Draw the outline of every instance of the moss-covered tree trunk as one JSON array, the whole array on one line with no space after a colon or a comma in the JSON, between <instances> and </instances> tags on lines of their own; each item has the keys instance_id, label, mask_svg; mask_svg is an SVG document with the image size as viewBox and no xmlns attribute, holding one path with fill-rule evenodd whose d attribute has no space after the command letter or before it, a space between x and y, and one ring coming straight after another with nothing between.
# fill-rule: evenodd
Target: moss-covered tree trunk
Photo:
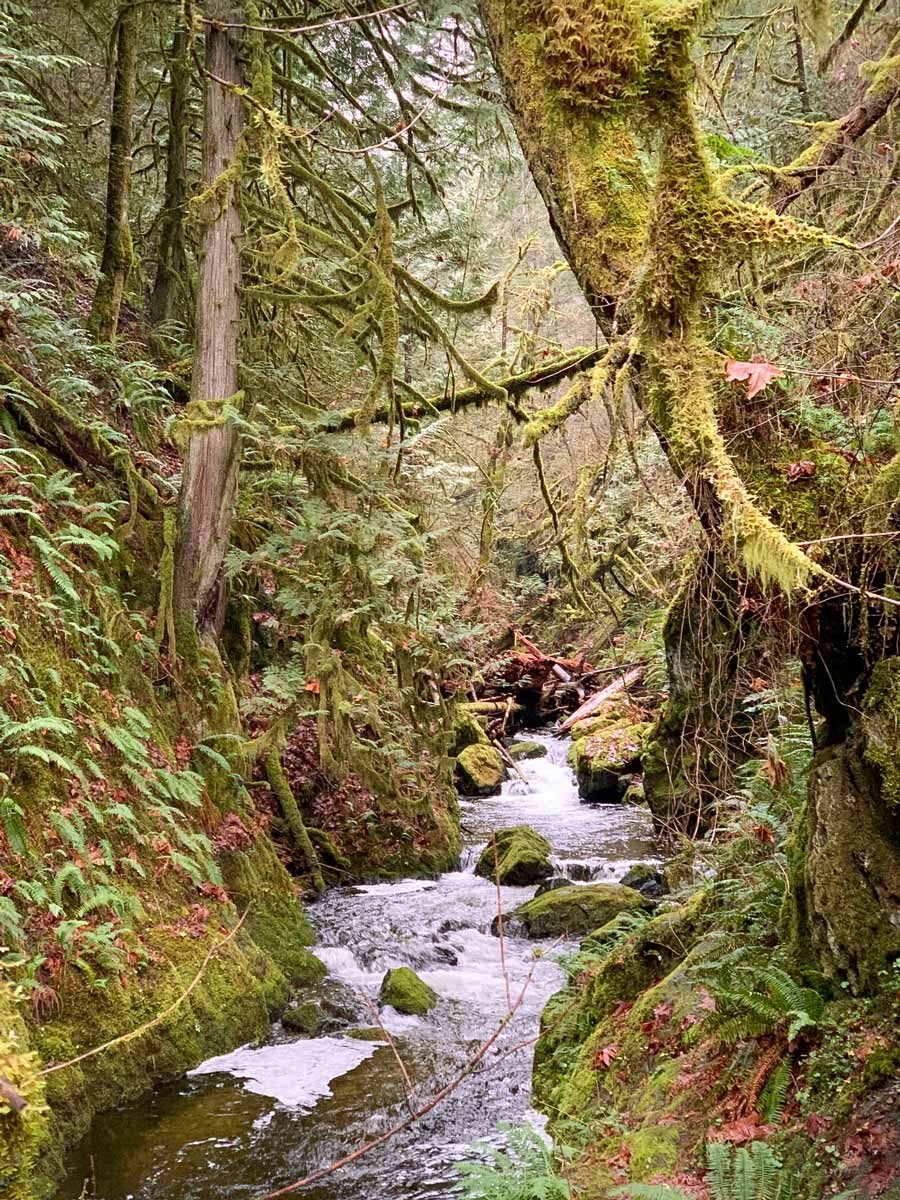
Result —
<instances>
[{"instance_id":1,"label":"moss-covered tree trunk","mask_svg":"<svg viewBox=\"0 0 900 1200\"><path fill-rule=\"evenodd\" d=\"M239 406L238 371L242 220L237 196L238 180L237 160L245 118L244 101L239 92L244 80L239 33L229 26L244 19L243 6L233 0L216 0L208 6L209 25L206 33L202 221L191 397L182 427L184 435L183 479L180 492L173 596L176 628L181 652L188 652L194 635L216 638L220 632L225 610L224 558L229 545L238 482L240 438L228 410Z\"/></svg>"},{"instance_id":2,"label":"moss-covered tree trunk","mask_svg":"<svg viewBox=\"0 0 900 1200\"><path fill-rule=\"evenodd\" d=\"M184 223L187 194L187 144L189 121L190 74L188 58L188 32L180 24L173 36L169 60L168 135L165 192L159 238L158 262L149 307L153 324L160 324L187 313L189 292L188 265Z\"/></svg>"},{"instance_id":3,"label":"moss-covered tree trunk","mask_svg":"<svg viewBox=\"0 0 900 1200\"><path fill-rule=\"evenodd\" d=\"M116 334L126 281L133 261L133 248L129 222L133 125L140 30L140 6L126 2L118 11L115 74L110 131L104 242L100 278L94 297L88 324L90 330L101 341L110 342Z\"/></svg>"},{"instance_id":4,"label":"moss-covered tree trunk","mask_svg":"<svg viewBox=\"0 0 900 1200\"><path fill-rule=\"evenodd\" d=\"M805 675L817 709L823 718L811 769L806 807L799 817L791 867L792 893L789 912L798 951L834 980L847 981L853 990L868 994L884 986L893 962L900 959L900 619L895 608L839 591L825 596L805 613ZM860 553L853 574L868 579L872 592L895 591L896 550L881 546L873 553ZM877 481L869 502L873 524L884 530L895 524L885 506Z\"/></svg>"}]
</instances>

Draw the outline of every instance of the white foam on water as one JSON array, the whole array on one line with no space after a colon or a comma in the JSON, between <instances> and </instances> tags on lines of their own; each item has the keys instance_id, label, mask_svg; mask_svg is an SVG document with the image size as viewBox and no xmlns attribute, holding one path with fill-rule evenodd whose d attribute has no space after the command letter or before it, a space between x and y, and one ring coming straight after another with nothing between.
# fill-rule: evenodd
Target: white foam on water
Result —
<instances>
[{"instance_id":1,"label":"white foam on water","mask_svg":"<svg viewBox=\"0 0 900 1200\"><path fill-rule=\"evenodd\" d=\"M288 1107L312 1109L318 1101L332 1095L329 1082L348 1073L377 1052L379 1044L347 1038L321 1037L313 1039L255 1047L246 1045L230 1053L209 1059L187 1074L194 1077L222 1073L229 1074L241 1080L248 1091L271 1098Z\"/></svg>"},{"instance_id":2,"label":"white foam on water","mask_svg":"<svg viewBox=\"0 0 900 1200\"><path fill-rule=\"evenodd\" d=\"M356 886L355 891L371 895L380 895L384 896L401 895L409 893L433 890L438 886L432 881L417 879L409 879L395 882L364 885Z\"/></svg>"}]
</instances>

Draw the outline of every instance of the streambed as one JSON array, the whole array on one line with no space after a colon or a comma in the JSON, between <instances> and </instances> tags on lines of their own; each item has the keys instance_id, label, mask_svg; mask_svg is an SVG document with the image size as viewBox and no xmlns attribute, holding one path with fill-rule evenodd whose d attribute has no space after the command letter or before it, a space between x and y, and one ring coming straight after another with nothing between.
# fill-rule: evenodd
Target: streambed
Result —
<instances>
[{"instance_id":1,"label":"streambed","mask_svg":"<svg viewBox=\"0 0 900 1200\"><path fill-rule=\"evenodd\" d=\"M650 816L642 809L623 806L590 807L579 802L573 774L565 762L568 743L541 735L548 757L519 764L526 779L509 779L499 796L461 803L466 846L460 870L431 881L415 880L331 890L309 910L319 941L316 951L332 972L325 986L333 1008L361 1030L376 1024L372 1010L383 974L390 966L409 965L439 994L439 1004L423 1019L386 1010L380 1016L402 1059L409 1083L387 1043L350 1037L346 1026L312 1039L299 1038L276 1024L269 1042L208 1061L192 1074L133 1105L102 1115L69 1158L69 1176L57 1200L74 1200L83 1194L101 1200L215 1200L259 1197L343 1156L404 1119L411 1103L419 1107L459 1073L508 1010L498 941L488 930L497 910L497 887L472 873L477 854L495 828L526 822L549 839L560 875L616 882L632 863L654 856ZM403 1133L299 1194L310 1200L419 1200L453 1194L456 1163L467 1157L473 1140L498 1138L497 1123L535 1117L530 1108L531 1039L536 1035L541 1009L564 978L553 956L534 958L539 943L507 937L504 958L514 1000L531 974L522 1004L481 1065L444 1102ZM505 913L534 893L534 888L504 887L501 894Z\"/></svg>"}]
</instances>

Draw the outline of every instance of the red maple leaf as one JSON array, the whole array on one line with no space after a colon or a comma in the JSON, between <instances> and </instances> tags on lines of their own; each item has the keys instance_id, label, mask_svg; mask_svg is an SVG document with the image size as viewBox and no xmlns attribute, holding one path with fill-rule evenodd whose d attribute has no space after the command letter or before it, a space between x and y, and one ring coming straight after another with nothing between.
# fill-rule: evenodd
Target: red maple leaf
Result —
<instances>
[{"instance_id":1,"label":"red maple leaf","mask_svg":"<svg viewBox=\"0 0 900 1200\"><path fill-rule=\"evenodd\" d=\"M767 360L755 355L753 360L748 362L730 359L726 360L725 377L727 382L747 382L747 398L751 399L764 390L773 379L784 377L784 371Z\"/></svg>"},{"instance_id":2,"label":"red maple leaf","mask_svg":"<svg viewBox=\"0 0 900 1200\"><path fill-rule=\"evenodd\" d=\"M611 1043L598 1049L594 1057L592 1065L594 1069L608 1068L617 1056L620 1051L616 1043Z\"/></svg>"}]
</instances>

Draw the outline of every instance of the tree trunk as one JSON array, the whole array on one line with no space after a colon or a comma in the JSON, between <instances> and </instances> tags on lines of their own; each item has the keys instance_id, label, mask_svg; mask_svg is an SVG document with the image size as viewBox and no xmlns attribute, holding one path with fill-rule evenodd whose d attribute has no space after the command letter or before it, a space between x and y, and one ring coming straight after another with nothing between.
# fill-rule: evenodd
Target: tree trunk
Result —
<instances>
[{"instance_id":1,"label":"tree trunk","mask_svg":"<svg viewBox=\"0 0 900 1200\"><path fill-rule=\"evenodd\" d=\"M138 6L126 2L119 11L107 183L105 234L100 276L87 326L98 340L108 342L115 338L126 280L133 261L133 248L129 223L129 206L136 75L140 22Z\"/></svg>"},{"instance_id":2,"label":"tree trunk","mask_svg":"<svg viewBox=\"0 0 900 1200\"><path fill-rule=\"evenodd\" d=\"M188 33L180 25L174 32L170 54L170 87L168 105L168 138L165 194L160 230L157 268L149 305L151 321L160 324L188 312L188 267L184 224L185 206L187 195L187 138L188 134L190 75L188 63Z\"/></svg>"},{"instance_id":3,"label":"tree trunk","mask_svg":"<svg viewBox=\"0 0 900 1200\"><path fill-rule=\"evenodd\" d=\"M210 194L201 241L191 397L183 427L186 432L173 591L180 652L187 650L194 635L216 639L221 629L225 606L224 559L229 543L238 482L240 439L226 408L238 405L238 357L242 222L236 194L236 180L224 174L236 159L245 118L243 98L217 79L243 86L243 71L236 31L209 25L206 36L206 79L203 142L203 186ZM209 18L225 23L244 20L242 6L230 0L215 0L208 7Z\"/></svg>"}]
</instances>

